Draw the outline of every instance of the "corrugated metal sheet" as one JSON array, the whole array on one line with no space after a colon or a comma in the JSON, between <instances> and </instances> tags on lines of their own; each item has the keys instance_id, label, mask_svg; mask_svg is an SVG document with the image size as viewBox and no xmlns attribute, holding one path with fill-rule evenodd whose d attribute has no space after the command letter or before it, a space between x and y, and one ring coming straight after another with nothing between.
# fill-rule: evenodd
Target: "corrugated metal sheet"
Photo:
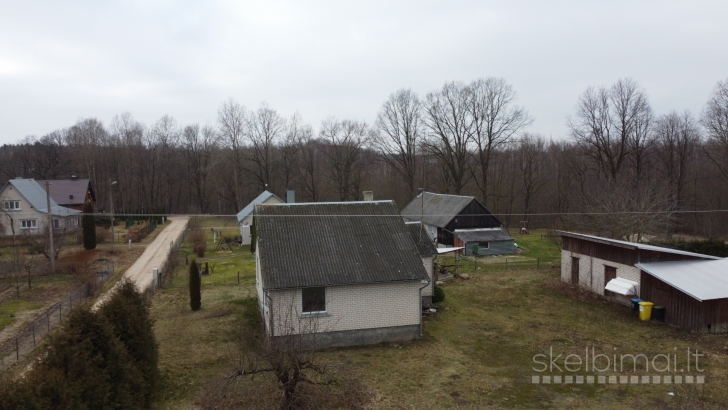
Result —
<instances>
[{"instance_id":1,"label":"corrugated metal sheet","mask_svg":"<svg viewBox=\"0 0 728 410\"><path fill-rule=\"evenodd\" d=\"M647 263L639 263L635 266L669 285L700 301L728 298L728 260L723 258L718 260L704 260L682 261Z\"/></svg>"},{"instance_id":2,"label":"corrugated metal sheet","mask_svg":"<svg viewBox=\"0 0 728 410\"><path fill-rule=\"evenodd\" d=\"M270 197L274 197L283 203L276 195L266 190L262 193L252 201L237 214L238 223L240 223L243 219L252 214L255 206L264 202L270 198Z\"/></svg>"},{"instance_id":3,"label":"corrugated metal sheet","mask_svg":"<svg viewBox=\"0 0 728 410\"><path fill-rule=\"evenodd\" d=\"M21 179L17 178L9 180L6 186L10 184L30 203L33 208L42 213L47 213L47 192L39 184L35 179ZM80 211L60 206L51 197L50 201L51 205L51 214L58 216L67 216L81 213Z\"/></svg>"},{"instance_id":4,"label":"corrugated metal sheet","mask_svg":"<svg viewBox=\"0 0 728 410\"><path fill-rule=\"evenodd\" d=\"M443 228L471 202L475 198L471 196L448 195L423 192L410 202L401 212L402 216L411 221L421 221L427 224ZM422 196L422 195L424 195L424 202Z\"/></svg>"},{"instance_id":5,"label":"corrugated metal sheet","mask_svg":"<svg viewBox=\"0 0 728 410\"><path fill-rule=\"evenodd\" d=\"M556 232L559 236L587 240L593 242L634 250L638 249L648 251L696 257L702 259L721 259L721 258L713 256L678 250L639 243L625 241L577 233L561 231L556 230Z\"/></svg>"},{"instance_id":6,"label":"corrugated metal sheet","mask_svg":"<svg viewBox=\"0 0 728 410\"><path fill-rule=\"evenodd\" d=\"M405 225L421 257L434 256L438 254L437 250L432 240L429 236L427 231L420 222L407 222Z\"/></svg>"},{"instance_id":7,"label":"corrugated metal sheet","mask_svg":"<svg viewBox=\"0 0 728 410\"><path fill-rule=\"evenodd\" d=\"M499 228L486 228L483 229L454 230L454 234L464 242L477 242L481 241L483 242L500 241L515 240L510 235Z\"/></svg>"},{"instance_id":8,"label":"corrugated metal sheet","mask_svg":"<svg viewBox=\"0 0 728 410\"><path fill-rule=\"evenodd\" d=\"M368 201L366 202L309 203L270 205L256 205L255 210L255 224L257 233L259 261L265 289L275 289L402 281L427 280L428 276L414 243L392 201Z\"/></svg>"}]
</instances>

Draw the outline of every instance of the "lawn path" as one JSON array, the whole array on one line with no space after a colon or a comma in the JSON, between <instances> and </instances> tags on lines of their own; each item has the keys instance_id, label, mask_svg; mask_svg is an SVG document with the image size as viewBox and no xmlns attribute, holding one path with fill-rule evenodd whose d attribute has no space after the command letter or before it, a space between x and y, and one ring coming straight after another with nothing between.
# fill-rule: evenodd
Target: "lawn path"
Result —
<instances>
[{"instance_id":1,"label":"lawn path","mask_svg":"<svg viewBox=\"0 0 728 410\"><path fill-rule=\"evenodd\" d=\"M162 231L152 243L147 246L144 252L130 268L124 273L123 277L134 282L139 290L143 291L152 285L153 279L152 269L161 267L168 257L170 250L170 243L177 240L186 227L189 220L189 217L169 217L170 224ZM93 308L96 309L107 300L117 287L119 282L115 286L104 294L99 297Z\"/></svg>"}]
</instances>

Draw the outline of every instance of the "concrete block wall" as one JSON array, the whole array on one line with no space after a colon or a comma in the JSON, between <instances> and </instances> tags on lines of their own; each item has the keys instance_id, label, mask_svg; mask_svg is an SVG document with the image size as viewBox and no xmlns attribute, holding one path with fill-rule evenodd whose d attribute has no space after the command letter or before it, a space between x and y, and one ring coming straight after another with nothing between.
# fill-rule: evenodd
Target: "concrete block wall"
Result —
<instances>
[{"instance_id":1,"label":"concrete block wall","mask_svg":"<svg viewBox=\"0 0 728 410\"><path fill-rule=\"evenodd\" d=\"M579 286L598 294L603 295L606 284L604 280L605 265L615 267L617 276L618 277L634 281L640 284L640 273L639 269L635 267L584 255L564 250L562 250L561 257L561 277L563 282L571 283L572 261L572 257L579 258ZM614 300L625 304L629 302L629 298L618 296Z\"/></svg>"},{"instance_id":2,"label":"concrete block wall","mask_svg":"<svg viewBox=\"0 0 728 410\"><path fill-rule=\"evenodd\" d=\"M419 289L422 285L419 281L391 283L333 286L326 288L326 314L314 317L301 314L302 305L300 289L271 291L272 305L272 312L276 336L305 333L314 329L318 332L347 331L351 330L420 325L421 303Z\"/></svg>"}]
</instances>

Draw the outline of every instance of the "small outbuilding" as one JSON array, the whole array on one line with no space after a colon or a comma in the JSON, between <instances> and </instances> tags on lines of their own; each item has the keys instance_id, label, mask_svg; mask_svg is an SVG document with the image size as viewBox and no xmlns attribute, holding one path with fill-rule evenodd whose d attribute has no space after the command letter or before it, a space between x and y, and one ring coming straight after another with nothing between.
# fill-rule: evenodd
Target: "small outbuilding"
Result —
<instances>
[{"instance_id":1,"label":"small outbuilding","mask_svg":"<svg viewBox=\"0 0 728 410\"><path fill-rule=\"evenodd\" d=\"M241 245L250 245L252 237L253 213L255 206L261 204L280 204L285 202L269 191L266 190L252 201L237 214L237 219L242 240Z\"/></svg>"},{"instance_id":2,"label":"small outbuilding","mask_svg":"<svg viewBox=\"0 0 728 410\"><path fill-rule=\"evenodd\" d=\"M490 255L513 254L515 251L515 239L500 228L486 228L482 229L463 229L454 231L454 247L464 247L463 251L465 255L473 255L474 250L477 248L477 255L483 256Z\"/></svg>"},{"instance_id":3,"label":"small outbuilding","mask_svg":"<svg viewBox=\"0 0 728 410\"><path fill-rule=\"evenodd\" d=\"M604 296L613 301L630 306L630 299L641 296L642 276L637 264L671 261L716 260L721 258L712 256L644 244L564 231L555 231L560 236L562 245L561 262L561 277L563 282L570 283Z\"/></svg>"},{"instance_id":4,"label":"small outbuilding","mask_svg":"<svg viewBox=\"0 0 728 410\"><path fill-rule=\"evenodd\" d=\"M392 201L356 202L306 203L255 206L255 231L252 248L256 259L256 288L267 336L284 341L291 338L320 347L344 346L415 340L422 336L422 292L431 282L414 241Z\"/></svg>"},{"instance_id":5,"label":"small outbuilding","mask_svg":"<svg viewBox=\"0 0 728 410\"><path fill-rule=\"evenodd\" d=\"M455 246L454 237L454 231L465 229L501 228L502 224L485 206L472 196L453 195L422 192L401 210L401 214L408 221L418 221L422 222L430 238L438 244L448 246Z\"/></svg>"},{"instance_id":6,"label":"small outbuilding","mask_svg":"<svg viewBox=\"0 0 728 410\"><path fill-rule=\"evenodd\" d=\"M728 259L718 260L694 260L650 263L639 263L635 266L641 271L641 281L640 298L665 307L665 322L692 331L716 333L728 333Z\"/></svg>"}]
</instances>

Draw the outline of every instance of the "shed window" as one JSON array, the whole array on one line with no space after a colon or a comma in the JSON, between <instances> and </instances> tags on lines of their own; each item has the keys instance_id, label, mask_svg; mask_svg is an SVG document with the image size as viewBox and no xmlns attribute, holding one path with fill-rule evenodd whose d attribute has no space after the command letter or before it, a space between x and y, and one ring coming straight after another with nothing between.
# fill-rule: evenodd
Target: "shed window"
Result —
<instances>
[{"instance_id":1,"label":"shed window","mask_svg":"<svg viewBox=\"0 0 728 410\"><path fill-rule=\"evenodd\" d=\"M480 249L488 249L489 247L489 242L479 242L478 244Z\"/></svg>"},{"instance_id":2,"label":"shed window","mask_svg":"<svg viewBox=\"0 0 728 410\"><path fill-rule=\"evenodd\" d=\"M60 227L60 220L57 218L53 218L53 228L55 229L59 229Z\"/></svg>"},{"instance_id":3,"label":"shed window","mask_svg":"<svg viewBox=\"0 0 728 410\"><path fill-rule=\"evenodd\" d=\"M302 288L302 312L307 313L326 312L325 294L326 296L325 287L315 287L311 288Z\"/></svg>"}]
</instances>

